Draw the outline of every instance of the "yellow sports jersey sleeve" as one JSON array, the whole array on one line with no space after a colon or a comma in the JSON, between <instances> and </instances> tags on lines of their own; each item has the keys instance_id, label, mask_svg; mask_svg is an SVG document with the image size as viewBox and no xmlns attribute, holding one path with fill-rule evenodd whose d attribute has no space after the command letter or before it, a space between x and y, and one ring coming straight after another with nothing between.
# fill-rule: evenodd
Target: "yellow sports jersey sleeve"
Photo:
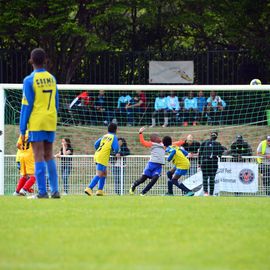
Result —
<instances>
[{"instance_id":1,"label":"yellow sports jersey sleeve","mask_svg":"<svg viewBox=\"0 0 270 270\"><path fill-rule=\"evenodd\" d=\"M189 160L177 146L172 146L173 149L177 151L176 152L172 160L173 164L175 165L177 169L188 170L190 167L190 162Z\"/></svg>"},{"instance_id":2,"label":"yellow sports jersey sleeve","mask_svg":"<svg viewBox=\"0 0 270 270\"><path fill-rule=\"evenodd\" d=\"M29 131L55 131L57 123L56 98L56 90L57 92L56 82L53 76L49 72L45 71L43 72L35 72L33 80L33 90L35 95L32 112L29 119L28 128Z\"/></svg>"},{"instance_id":3,"label":"yellow sports jersey sleeve","mask_svg":"<svg viewBox=\"0 0 270 270\"><path fill-rule=\"evenodd\" d=\"M112 134L107 134L103 136L100 142L100 144L94 155L95 162L101 164L105 166L108 166L111 150L114 137L114 135Z\"/></svg>"}]
</instances>

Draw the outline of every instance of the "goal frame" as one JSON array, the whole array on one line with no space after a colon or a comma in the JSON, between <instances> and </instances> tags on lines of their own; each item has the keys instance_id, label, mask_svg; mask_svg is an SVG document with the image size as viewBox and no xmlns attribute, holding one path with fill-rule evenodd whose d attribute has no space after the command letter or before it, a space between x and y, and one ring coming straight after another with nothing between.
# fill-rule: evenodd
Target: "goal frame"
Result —
<instances>
[{"instance_id":1,"label":"goal frame","mask_svg":"<svg viewBox=\"0 0 270 270\"><path fill-rule=\"evenodd\" d=\"M124 90L134 91L138 90L147 91L169 91L173 90L178 91L220 91L218 90L225 91L270 91L270 84L260 85L158 85L154 84L146 85L123 85L85 84L58 84L58 90L104 90L115 91ZM4 171L5 143L5 119L4 115L5 111L5 95L4 90L9 89L22 90L23 86L22 84L2 83L4 84L0 84L0 131L2 131L2 135L0 135L0 195L4 195Z\"/></svg>"}]
</instances>

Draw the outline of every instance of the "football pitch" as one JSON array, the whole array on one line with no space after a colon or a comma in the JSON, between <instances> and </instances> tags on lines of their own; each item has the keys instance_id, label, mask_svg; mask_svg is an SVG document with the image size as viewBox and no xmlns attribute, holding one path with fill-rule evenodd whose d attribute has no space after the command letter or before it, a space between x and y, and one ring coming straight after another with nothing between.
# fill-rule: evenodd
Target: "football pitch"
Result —
<instances>
[{"instance_id":1,"label":"football pitch","mask_svg":"<svg viewBox=\"0 0 270 270\"><path fill-rule=\"evenodd\" d=\"M76 196L66 196L58 200L28 200L24 198L7 196L0 198L0 269L36 269L97 269L101 270L110 269L137 269L201 269L235 270L269 269L270 265L269 243L270 237L270 198L224 197L168 197L112 196L98 197Z\"/></svg>"}]
</instances>

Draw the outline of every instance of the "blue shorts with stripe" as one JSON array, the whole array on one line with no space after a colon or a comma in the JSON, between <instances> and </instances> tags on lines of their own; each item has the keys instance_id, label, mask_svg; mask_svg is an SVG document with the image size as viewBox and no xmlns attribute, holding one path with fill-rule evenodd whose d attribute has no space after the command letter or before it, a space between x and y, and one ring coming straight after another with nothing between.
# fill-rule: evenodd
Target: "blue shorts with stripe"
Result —
<instances>
[{"instance_id":1,"label":"blue shorts with stripe","mask_svg":"<svg viewBox=\"0 0 270 270\"><path fill-rule=\"evenodd\" d=\"M148 162L148 163L145 168L143 174L144 175L145 175L150 178L151 178L156 175L160 176L162 172L162 164L152 162Z\"/></svg>"},{"instance_id":2,"label":"blue shorts with stripe","mask_svg":"<svg viewBox=\"0 0 270 270\"><path fill-rule=\"evenodd\" d=\"M28 141L31 142L41 142L45 141L46 142L53 143L55 139L55 136L56 132L54 131L29 131L29 137Z\"/></svg>"}]
</instances>

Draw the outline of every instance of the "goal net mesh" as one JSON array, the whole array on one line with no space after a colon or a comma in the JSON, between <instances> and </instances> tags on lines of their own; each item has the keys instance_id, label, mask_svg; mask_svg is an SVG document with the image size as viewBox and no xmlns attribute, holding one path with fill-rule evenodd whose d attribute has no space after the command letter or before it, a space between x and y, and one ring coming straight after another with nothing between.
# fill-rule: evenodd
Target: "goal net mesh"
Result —
<instances>
[{"instance_id":1,"label":"goal net mesh","mask_svg":"<svg viewBox=\"0 0 270 270\"><path fill-rule=\"evenodd\" d=\"M174 90L173 85L171 90L156 89L144 91L140 91L140 85L137 86L137 91L122 89L120 85L118 90L107 90L105 85L103 90L89 90L86 85L85 90L76 90L75 84L73 90L64 90L59 87L60 104L58 118L57 138L54 146L55 154L60 150L62 138L70 138L75 155L94 155L94 143L98 138L106 133L108 124L112 122L117 123L118 128L117 136L125 140L130 151L130 155L150 155L150 150L139 143L138 131L141 126L146 126L145 137L148 141L150 133L157 133L161 136L169 135L176 141L181 140L185 141L188 135L192 135L194 140L201 142L208 138L211 131L219 131L218 141L227 148L226 155L231 155L230 148L237 135L241 135L244 140L248 142L252 150L252 155L256 155L258 144L270 134L269 126L270 122L270 99L269 90L236 90L219 90L218 86L212 91L201 88L197 90ZM16 144L19 134L19 123L22 91L14 89L5 89L5 155L16 155ZM73 165L73 171L71 175L70 185L74 180L73 193L79 193L83 190L79 188L89 181L95 169L93 165L91 173L85 171L85 175L80 175L87 166L84 161L76 169ZM137 158L135 163L125 161L125 166L133 167L128 176L126 171L123 181L129 181L127 186L141 175L147 159ZM166 187L166 177L164 169L161 183L151 193L156 194L163 192L157 189ZM15 175L6 190L9 194L12 191L16 182ZM113 179L111 175L112 186L106 186L110 193L114 193ZM16 171L11 172L9 168L7 173L17 175ZM8 166L12 165L12 159L9 159ZM121 193L126 193L128 189L124 188ZM75 164L80 164L78 159Z\"/></svg>"}]
</instances>

